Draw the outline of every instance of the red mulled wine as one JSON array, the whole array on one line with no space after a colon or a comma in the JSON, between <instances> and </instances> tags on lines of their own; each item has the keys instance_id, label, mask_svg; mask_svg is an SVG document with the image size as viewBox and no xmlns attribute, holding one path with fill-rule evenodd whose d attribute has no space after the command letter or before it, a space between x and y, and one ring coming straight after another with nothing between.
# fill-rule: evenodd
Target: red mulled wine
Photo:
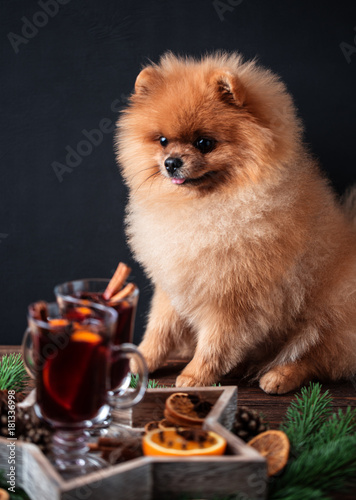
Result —
<instances>
[{"instance_id":1,"label":"red mulled wine","mask_svg":"<svg viewBox=\"0 0 356 500\"><path fill-rule=\"evenodd\" d=\"M107 384L107 375L109 356L108 340L88 326L72 325L68 321L66 326L58 326L49 333L45 330L40 332L37 338L38 367L36 384L37 392L37 400L43 415L46 419L67 424L71 424L93 419L98 413L102 406L106 404ZM56 347L55 335L61 335L61 347Z\"/></svg>"},{"instance_id":2,"label":"red mulled wine","mask_svg":"<svg viewBox=\"0 0 356 500\"><path fill-rule=\"evenodd\" d=\"M82 299L85 305L85 300L96 303L102 304L114 308L118 313L117 327L114 333L113 342L114 345L119 345L132 342L134 323L134 306L127 300L123 300L113 305L108 301L105 300L102 293L81 291L76 293L74 297ZM115 389L120 386L129 372L129 360L127 359L120 359L112 363L111 368L111 389ZM90 313L90 309L84 306L82 307L77 307L67 314L70 319L75 321L75 315L77 314L78 318L82 318L86 311L86 308Z\"/></svg>"}]
</instances>

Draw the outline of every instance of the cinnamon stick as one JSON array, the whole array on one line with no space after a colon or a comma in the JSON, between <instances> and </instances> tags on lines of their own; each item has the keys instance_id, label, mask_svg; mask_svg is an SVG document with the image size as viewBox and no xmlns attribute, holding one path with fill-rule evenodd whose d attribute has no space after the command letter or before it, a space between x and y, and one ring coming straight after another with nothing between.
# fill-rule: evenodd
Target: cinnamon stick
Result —
<instances>
[{"instance_id":1,"label":"cinnamon stick","mask_svg":"<svg viewBox=\"0 0 356 500\"><path fill-rule=\"evenodd\" d=\"M29 308L29 310L30 316L35 319L38 320L42 321L46 323L48 322L48 312L47 303L44 301L39 301L35 303Z\"/></svg>"},{"instance_id":2,"label":"cinnamon stick","mask_svg":"<svg viewBox=\"0 0 356 500\"><path fill-rule=\"evenodd\" d=\"M115 437L100 437L96 443L86 443L91 452L101 452L101 457L113 464L129 460L142 456L141 437L137 436L130 437L119 438Z\"/></svg>"},{"instance_id":3,"label":"cinnamon stick","mask_svg":"<svg viewBox=\"0 0 356 500\"><path fill-rule=\"evenodd\" d=\"M38 301L30 306L29 309L29 316L34 320L41 321L48 324L48 310L47 303L44 301ZM47 333L47 329L42 327L38 326L38 329L41 335L46 335Z\"/></svg>"},{"instance_id":4,"label":"cinnamon stick","mask_svg":"<svg viewBox=\"0 0 356 500\"><path fill-rule=\"evenodd\" d=\"M120 262L103 295L104 300L110 300L112 296L118 292L129 275L132 269L122 262Z\"/></svg>"},{"instance_id":5,"label":"cinnamon stick","mask_svg":"<svg viewBox=\"0 0 356 500\"><path fill-rule=\"evenodd\" d=\"M116 294L113 297L112 296L109 305L114 304L117 302L118 302L131 294L135 289L135 285L132 283L128 283L127 285Z\"/></svg>"}]
</instances>

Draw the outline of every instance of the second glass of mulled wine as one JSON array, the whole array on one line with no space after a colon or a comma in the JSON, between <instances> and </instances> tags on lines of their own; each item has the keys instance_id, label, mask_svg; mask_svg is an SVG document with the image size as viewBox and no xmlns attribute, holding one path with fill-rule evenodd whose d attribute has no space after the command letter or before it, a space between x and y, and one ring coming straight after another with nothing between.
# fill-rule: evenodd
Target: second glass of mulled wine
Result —
<instances>
[{"instance_id":1,"label":"second glass of mulled wine","mask_svg":"<svg viewBox=\"0 0 356 500\"><path fill-rule=\"evenodd\" d=\"M91 428L98 420L104 419L110 410L108 393L109 389L109 375L112 361L123 352L123 346L113 346L111 340L117 319L116 311L98 304L91 304L88 308L91 312L90 316L73 321L70 317L62 313L56 303L37 302L29 306L28 327L23 340L23 357L25 365L30 375L35 378L36 392L35 410L38 416L49 422L55 428L51 459L54 465L65 478L82 475L106 466L104 461L88 454L86 430ZM73 302L72 306L80 306L80 302Z\"/></svg>"},{"instance_id":2,"label":"second glass of mulled wine","mask_svg":"<svg viewBox=\"0 0 356 500\"><path fill-rule=\"evenodd\" d=\"M103 295L110 281L107 279L95 278L70 281L56 286L54 290L59 306L63 311L65 304L66 314L73 318L85 316L90 312L86 307L92 303L100 304L107 307L112 307L118 314L118 320L112 336L113 345L124 345L130 347L132 355L128 353L112 363L110 375L110 386L114 401L113 405L117 408L126 408L138 403L144 395L147 383L147 370L144 358L132 343L134 330L135 319L139 293L138 287L130 282L130 292L124 298L117 300L105 300ZM128 390L131 378L130 363L131 358L135 363L138 375L133 398L133 391ZM70 297L80 301L80 305L70 309L66 301Z\"/></svg>"}]
</instances>

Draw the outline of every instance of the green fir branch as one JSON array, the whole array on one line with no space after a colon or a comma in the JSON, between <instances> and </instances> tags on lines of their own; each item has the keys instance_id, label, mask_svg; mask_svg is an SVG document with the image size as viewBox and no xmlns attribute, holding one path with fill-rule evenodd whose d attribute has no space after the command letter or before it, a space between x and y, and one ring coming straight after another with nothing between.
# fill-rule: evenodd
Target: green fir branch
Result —
<instances>
[{"instance_id":1,"label":"green fir branch","mask_svg":"<svg viewBox=\"0 0 356 500\"><path fill-rule=\"evenodd\" d=\"M29 380L29 378L26 371L20 354L11 353L11 354L2 356L0 363L0 390L14 390L17 392L22 392L26 386Z\"/></svg>"},{"instance_id":2,"label":"green fir branch","mask_svg":"<svg viewBox=\"0 0 356 500\"><path fill-rule=\"evenodd\" d=\"M284 473L280 477L275 479L270 490L271 495L268 497L274 500L286 498L287 491L291 491L292 488L298 488L300 484L311 489L323 491L324 495L333 491L342 491L349 480L353 479L356 474L356 435L351 436L345 436L319 445L303 451L298 458L290 461L286 468Z\"/></svg>"},{"instance_id":3,"label":"green fir branch","mask_svg":"<svg viewBox=\"0 0 356 500\"><path fill-rule=\"evenodd\" d=\"M329 442L346 436L351 435L356 432L356 409L352 410L349 406L344 414L340 408L337 413L334 413L329 420L324 423L320 428L318 433L315 436L313 440L314 446L325 444Z\"/></svg>"},{"instance_id":4,"label":"green fir branch","mask_svg":"<svg viewBox=\"0 0 356 500\"><path fill-rule=\"evenodd\" d=\"M268 500L330 500L333 498L326 495L324 491L322 490L300 484L297 485L293 484L294 485L287 486L283 489L274 493L272 496L268 496Z\"/></svg>"},{"instance_id":5,"label":"green fir branch","mask_svg":"<svg viewBox=\"0 0 356 500\"><path fill-rule=\"evenodd\" d=\"M348 407L344 414L341 409L331 415L332 407L332 399L327 391L322 395L320 384L310 384L308 388L304 387L289 407L281 427L288 435L294 452L291 456L286 468L281 475L270 480L269 495L269 500L297 500L301 498L316 499L328 499L326 495L334 491L346 491L348 483L356 477L356 411Z\"/></svg>"},{"instance_id":6,"label":"green fir branch","mask_svg":"<svg viewBox=\"0 0 356 500\"><path fill-rule=\"evenodd\" d=\"M287 410L286 415L281 425L280 429L286 433L290 441L292 453L298 455L305 447L309 447L314 435L321 427L326 420L330 417L332 410L332 398L329 394L329 391L325 391L323 395L321 392L321 386L319 383L311 384L307 387L302 387L300 395L296 395L296 400L292 402Z\"/></svg>"}]
</instances>

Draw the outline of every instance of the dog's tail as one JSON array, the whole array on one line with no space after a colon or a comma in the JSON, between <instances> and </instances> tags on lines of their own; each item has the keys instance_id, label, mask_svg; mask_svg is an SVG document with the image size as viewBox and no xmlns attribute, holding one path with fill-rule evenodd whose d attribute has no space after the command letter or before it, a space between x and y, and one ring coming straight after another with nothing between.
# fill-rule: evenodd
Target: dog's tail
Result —
<instances>
[{"instance_id":1,"label":"dog's tail","mask_svg":"<svg viewBox=\"0 0 356 500\"><path fill-rule=\"evenodd\" d=\"M356 231L356 184L347 189L341 200L344 211L349 220L351 221Z\"/></svg>"}]
</instances>

